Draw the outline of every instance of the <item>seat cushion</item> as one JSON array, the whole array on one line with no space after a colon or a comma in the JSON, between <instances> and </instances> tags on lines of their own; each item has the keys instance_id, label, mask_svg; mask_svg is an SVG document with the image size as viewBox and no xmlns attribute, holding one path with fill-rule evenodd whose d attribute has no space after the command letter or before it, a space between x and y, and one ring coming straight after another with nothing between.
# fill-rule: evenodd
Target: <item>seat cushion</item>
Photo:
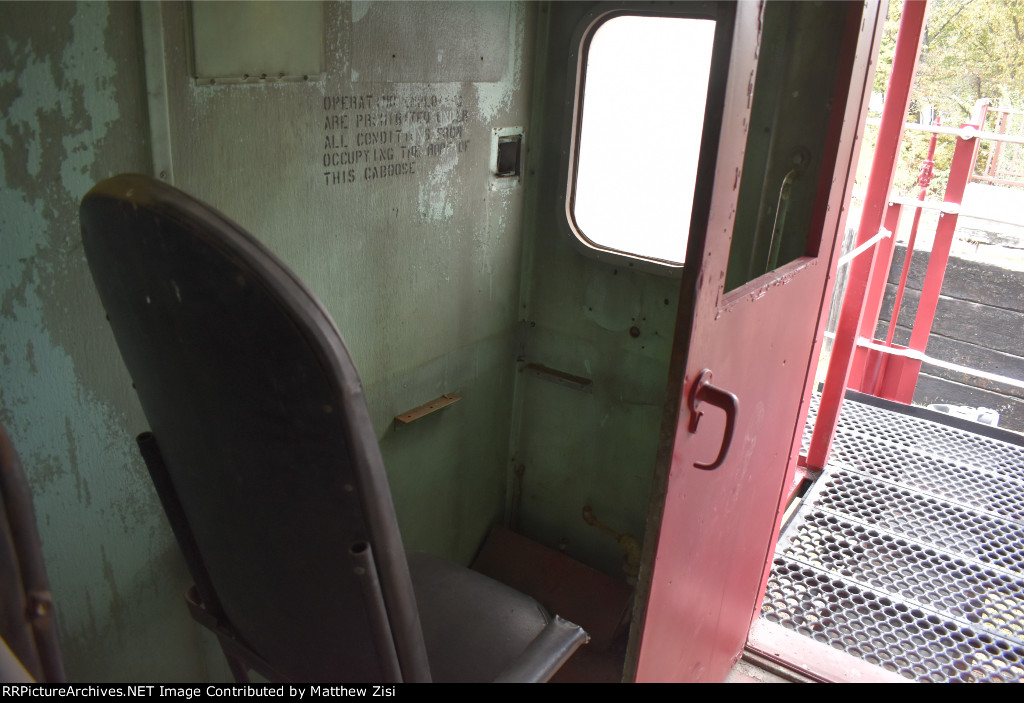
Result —
<instances>
[{"instance_id":1,"label":"seat cushion","mask_svg":"<svg viewBox=\"0 0 1024 703\"><path fill-rule=\"evenodd\" d=\"M479 573L425 553L409 552L408 560L433 680L440 682L491 682L515 660L540 633L550 620L550 616L537 601L501 583Z\"/></svg>"}]
</instances>

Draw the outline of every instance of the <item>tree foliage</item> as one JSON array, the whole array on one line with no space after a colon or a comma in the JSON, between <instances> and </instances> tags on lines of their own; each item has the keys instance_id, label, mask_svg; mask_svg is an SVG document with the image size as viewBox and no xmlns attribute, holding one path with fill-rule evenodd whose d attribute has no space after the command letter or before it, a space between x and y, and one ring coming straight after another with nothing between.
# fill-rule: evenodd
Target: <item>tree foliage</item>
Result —
<instances>
[{"instance_id":1,"label":"tree foliage","mask_svg":"<svg viewBox=\"0 0 1024 703\"><path fill-rule=\"evenodd\" d=\"M991 98L993 106L1016 107L1024 106L1024 0L933 0L930 7L913 97L920 103L932 104L951 123L966 120L978 98Z\"/></svg>"},{"instance_id":2,"label":"tree foliage","mask_svg":"<svg viewBox=\"0 0 1024 703\"><path fill-rule=\"evenodd\" d=\"M981 98L990 98L994 106L1024 108L1024 0L931 0L912 99L914 103L931 105L951 124L967 119L975 102ZM884 92L890 75L897 33L902 11L902 2L891 0L883 37L874 87L877 92Z\"/></svg>"},{"instance_id":3,"label":"tree foliage","mask_svg":"<svg viewBox=\"0 0 1024 703\"><path fill-rule=\"evenodd\" d=\"M973 107L978 99L989 98L993 106L1024 108L1024 0L931 0L910 105L909 121L927 121L928 115L922 114L925 106L931 106L946 126L958 126L969 119ZM917 189L916 179L927 152L930 134L908 130L904 135L894 190L916 197ZM900 0L891 0L882 40L874 88L878 93L886 90L890 74L903 4ZM939 137L935 159L935 176L929 189L933 196L942 196L953 150L953 140Z\"/></svg>"}]
</instances>

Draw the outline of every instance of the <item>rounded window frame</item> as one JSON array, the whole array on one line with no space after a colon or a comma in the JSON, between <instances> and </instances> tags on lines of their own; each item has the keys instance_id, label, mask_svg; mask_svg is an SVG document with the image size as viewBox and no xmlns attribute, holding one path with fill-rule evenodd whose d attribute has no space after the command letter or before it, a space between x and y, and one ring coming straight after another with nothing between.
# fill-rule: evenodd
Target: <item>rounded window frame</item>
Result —
<instances>
[{"instance_id":1,"label":"rounded window frame","mask_svg":"<svg viewBox=\"0 0 1024 703\"><path fill-rule=\"evenodd\" d=\"M669 7L659 3L643 2L639 3L602 3L590 10L579 22L574 32L569 57L566 113L563 132L568 147L562 169L563 198L565 231L582 253L608 263L667 276L679 277L686 264L616 249L593 241L582 230L576 221L574 212L587 63L591 43L599 28L610 20L623 16L634 17L640 16L711 20L716 22L712 52L707 101L710 108L712 96L718 92L717 85L724 84L725 74L716 76L716 64L721 71L723 53L727 61L731 37L732 21L724 21L719 2L674 3ZM713 159L707 164L706 152L717 152L718 125L709 131L709 120L721 112L706 108L698 160L695 195L702 191L702 182L713 177ZM690 259L694 219L692 214L685 258ZM710 139L714 140L714 149L708 149Z\"/></svg>"}]
</instances>

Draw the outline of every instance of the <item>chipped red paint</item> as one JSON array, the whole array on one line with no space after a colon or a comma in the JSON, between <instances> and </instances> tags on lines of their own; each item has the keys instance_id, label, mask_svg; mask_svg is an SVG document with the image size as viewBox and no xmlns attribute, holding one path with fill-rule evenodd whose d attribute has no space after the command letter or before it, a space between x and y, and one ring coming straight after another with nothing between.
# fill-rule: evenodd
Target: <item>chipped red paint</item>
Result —
<instances>
[{"instance_id":1,"label":"chipped red paint","mask_svg":"<svg viewBox=\"0 0 1024 703\"><path fill-rule=\"evenodd\" d=\"M876 2L850 6L840 74L851 81L840 83L826 138L825 163L818 186L822 203L811 226L822 233L816 254L799 259L726 295L721 274L727 267L737 194L731 180L714 188L702 262L709 285L695 288L692 322L677 329L673 363L685 363L685 372L675 392L686 398L703 368L714 372L714 384L738 396L740 409L731 446L720 468L704 471L694 468L694 462L717 456L723 440L726 413L708 410L693 433L685 402L677 420L672 457L639 650L636 677L637 681L722 681L740 655L759 609L782 513L778 506L796 471L795 455L809 397L805 392L820 333L819 315L825 303L836 235L845 225L844 202L848 199L859 145L857 134L865 113L882 19ZM716 172L729 174L743 165L747 111L747 76L757 65L753 50L760 21L760 7L739 2L732 60L729 83Z\"/></svg>"}]
</instances>

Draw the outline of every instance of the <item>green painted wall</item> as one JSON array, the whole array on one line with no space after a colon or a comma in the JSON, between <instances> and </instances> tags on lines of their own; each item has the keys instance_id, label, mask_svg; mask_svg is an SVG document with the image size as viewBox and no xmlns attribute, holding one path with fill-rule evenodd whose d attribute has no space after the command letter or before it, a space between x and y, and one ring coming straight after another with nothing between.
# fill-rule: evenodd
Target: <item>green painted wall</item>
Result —
<instances>
[{"instance_id":1,"label":"green painted wall","mask_svg":"<svg viewBox=\"0 0 1024 703\"><path fill-rule=\"evenodd\" d=\"M77 203L93 183L116 172L164 172L174 184L219 208L268 245L312 287L337 322L364 380L406 544L468 563L491 525L508 517L526 533L614 574L619 571L616 544L580 519L584 504L617 530L642 536L660 425L679 280L589 258L566 236L559 207L565 52L549 45L549 6L531 3L327 3L323 3L323 75L298 80L254 77L210 83L191 78L188 4L140 7L133 3L0 3L0 331L0 416L22 455L34 492L69 676L74 680L200 680L226 677L220 653L188 618L180 597L189 580L132 438L146 426L85 266L78 230ZM500 181L492 176L496 131L526 127L524 180ZM580 393L522 372L530 361L593 379L593 393ZM463 400L409 425L396 425L393 416L451 391ZM559 43L572 20L561 13ZM522 486L511 478L523 466Z\"/></svg>"},{"instance_id":2,"label":"green painted wall","mask_svg":"<svg viewBox=\"0 0 1024 703\"><path fill-rule=\"evenodd\" d=\"M77 203L95 181L121 171L148 171L149 161L137 7L128 3L1 3L0 12L0 196L0 417L17 447L32 485L68 674L73 680L187 680L205 677L196 629L186 620L180 599L188 580L146 472L133 447L133 435L146 426L105 321L84 260L78 228Z\"/></svg>"},{"instance_id":3,"label":"green painted wall","mask_svg":"<svg viewBox=\"0 0 1024 703\"><path fill-rule=\"evenodd\" d=\"M0 105L4 115L0 138L0 414L23 458L34 490L69 676L74 680L197 680L224 675L219 655L188 618L180 597L189 581L132 439L146 425L101 310L81 251L76 204L94 182L121 171L153 172L151 152L173 159L173 183L220 208L272 248L320 295L344 335L364 380L407 545L469 562L490 526L504 517L520 277L523 185L491 178L493 130L527 124L534 8L528 4L442 5L323 3L324 73L309 80L200 84L190 76L188 5L172 4L157 9L158 33L148 35L136 3L0 4ZM352 182L335 184L324 176L325 138L347 136L349 151L373 151L352 141L380 130L355 125L361 114L406 114L396 147L421 146L419 158L369 156L356 165ZM150 132L145 66L162 62L169 129ZM448 392L461 394L460 403L408 426L396 427L393 416ZM325 110L325 97L377 95L358 107ZM369 179L364 168L408 163L414 172ZM367 81L367 67L384 64L403 47L416 52ZM348 131L324 128L329 115L349 119ZM143 43L142 36L162 37L165 53Z\"/></svg>"},{"instance_id":4,"label":"green painted wall","mask_svg":"<svg viewBox=\"0 0 1024 703\"><path fill-rule=\"evenodd\" d=\"M569 233L565 215L565 185L574 67L568 56L581 20L594 3L553 3L542 8L539 24L530 168L532 192L527 207L527 231L522 308L526 323L522 363L536 363L591 380L590 393L571 389L522 370L517 377L518 430L513 447L515 464L522 466L521 499L515 521L521 531L609 573L621 574L622 553L613 538L582 521L582 509L589 504L600 521L616 531L642 540L647 520L679 294L680 279L664 269L660 275L639 271L627 257L596 259Z\"/></svg>"},{"instance_id":5,"label":"green painted wall","mask_svg":"<svg viewBox=\"0 0 1024 703\"><path fill-rule=\"evenodd\" d=\"M325 72L321 79L201 83L190 77L185 37L190 33L186 5L168 5L162 12L174 184L216 206L268 245L319 295L344 336L362 378L388 470L406 546L426 549L468 564L490 526L503 518L518 299L523 187L492 180L492 131L527 123L533 7L526 4L328 3L324 6ZM446 393L460 394L461 402L407 426L396 427L393 417ZM414 172L381 178L372 170L396 165ZM324 167L324 157L351 155L357 163Z\"/></svg>"}]
</instances>

